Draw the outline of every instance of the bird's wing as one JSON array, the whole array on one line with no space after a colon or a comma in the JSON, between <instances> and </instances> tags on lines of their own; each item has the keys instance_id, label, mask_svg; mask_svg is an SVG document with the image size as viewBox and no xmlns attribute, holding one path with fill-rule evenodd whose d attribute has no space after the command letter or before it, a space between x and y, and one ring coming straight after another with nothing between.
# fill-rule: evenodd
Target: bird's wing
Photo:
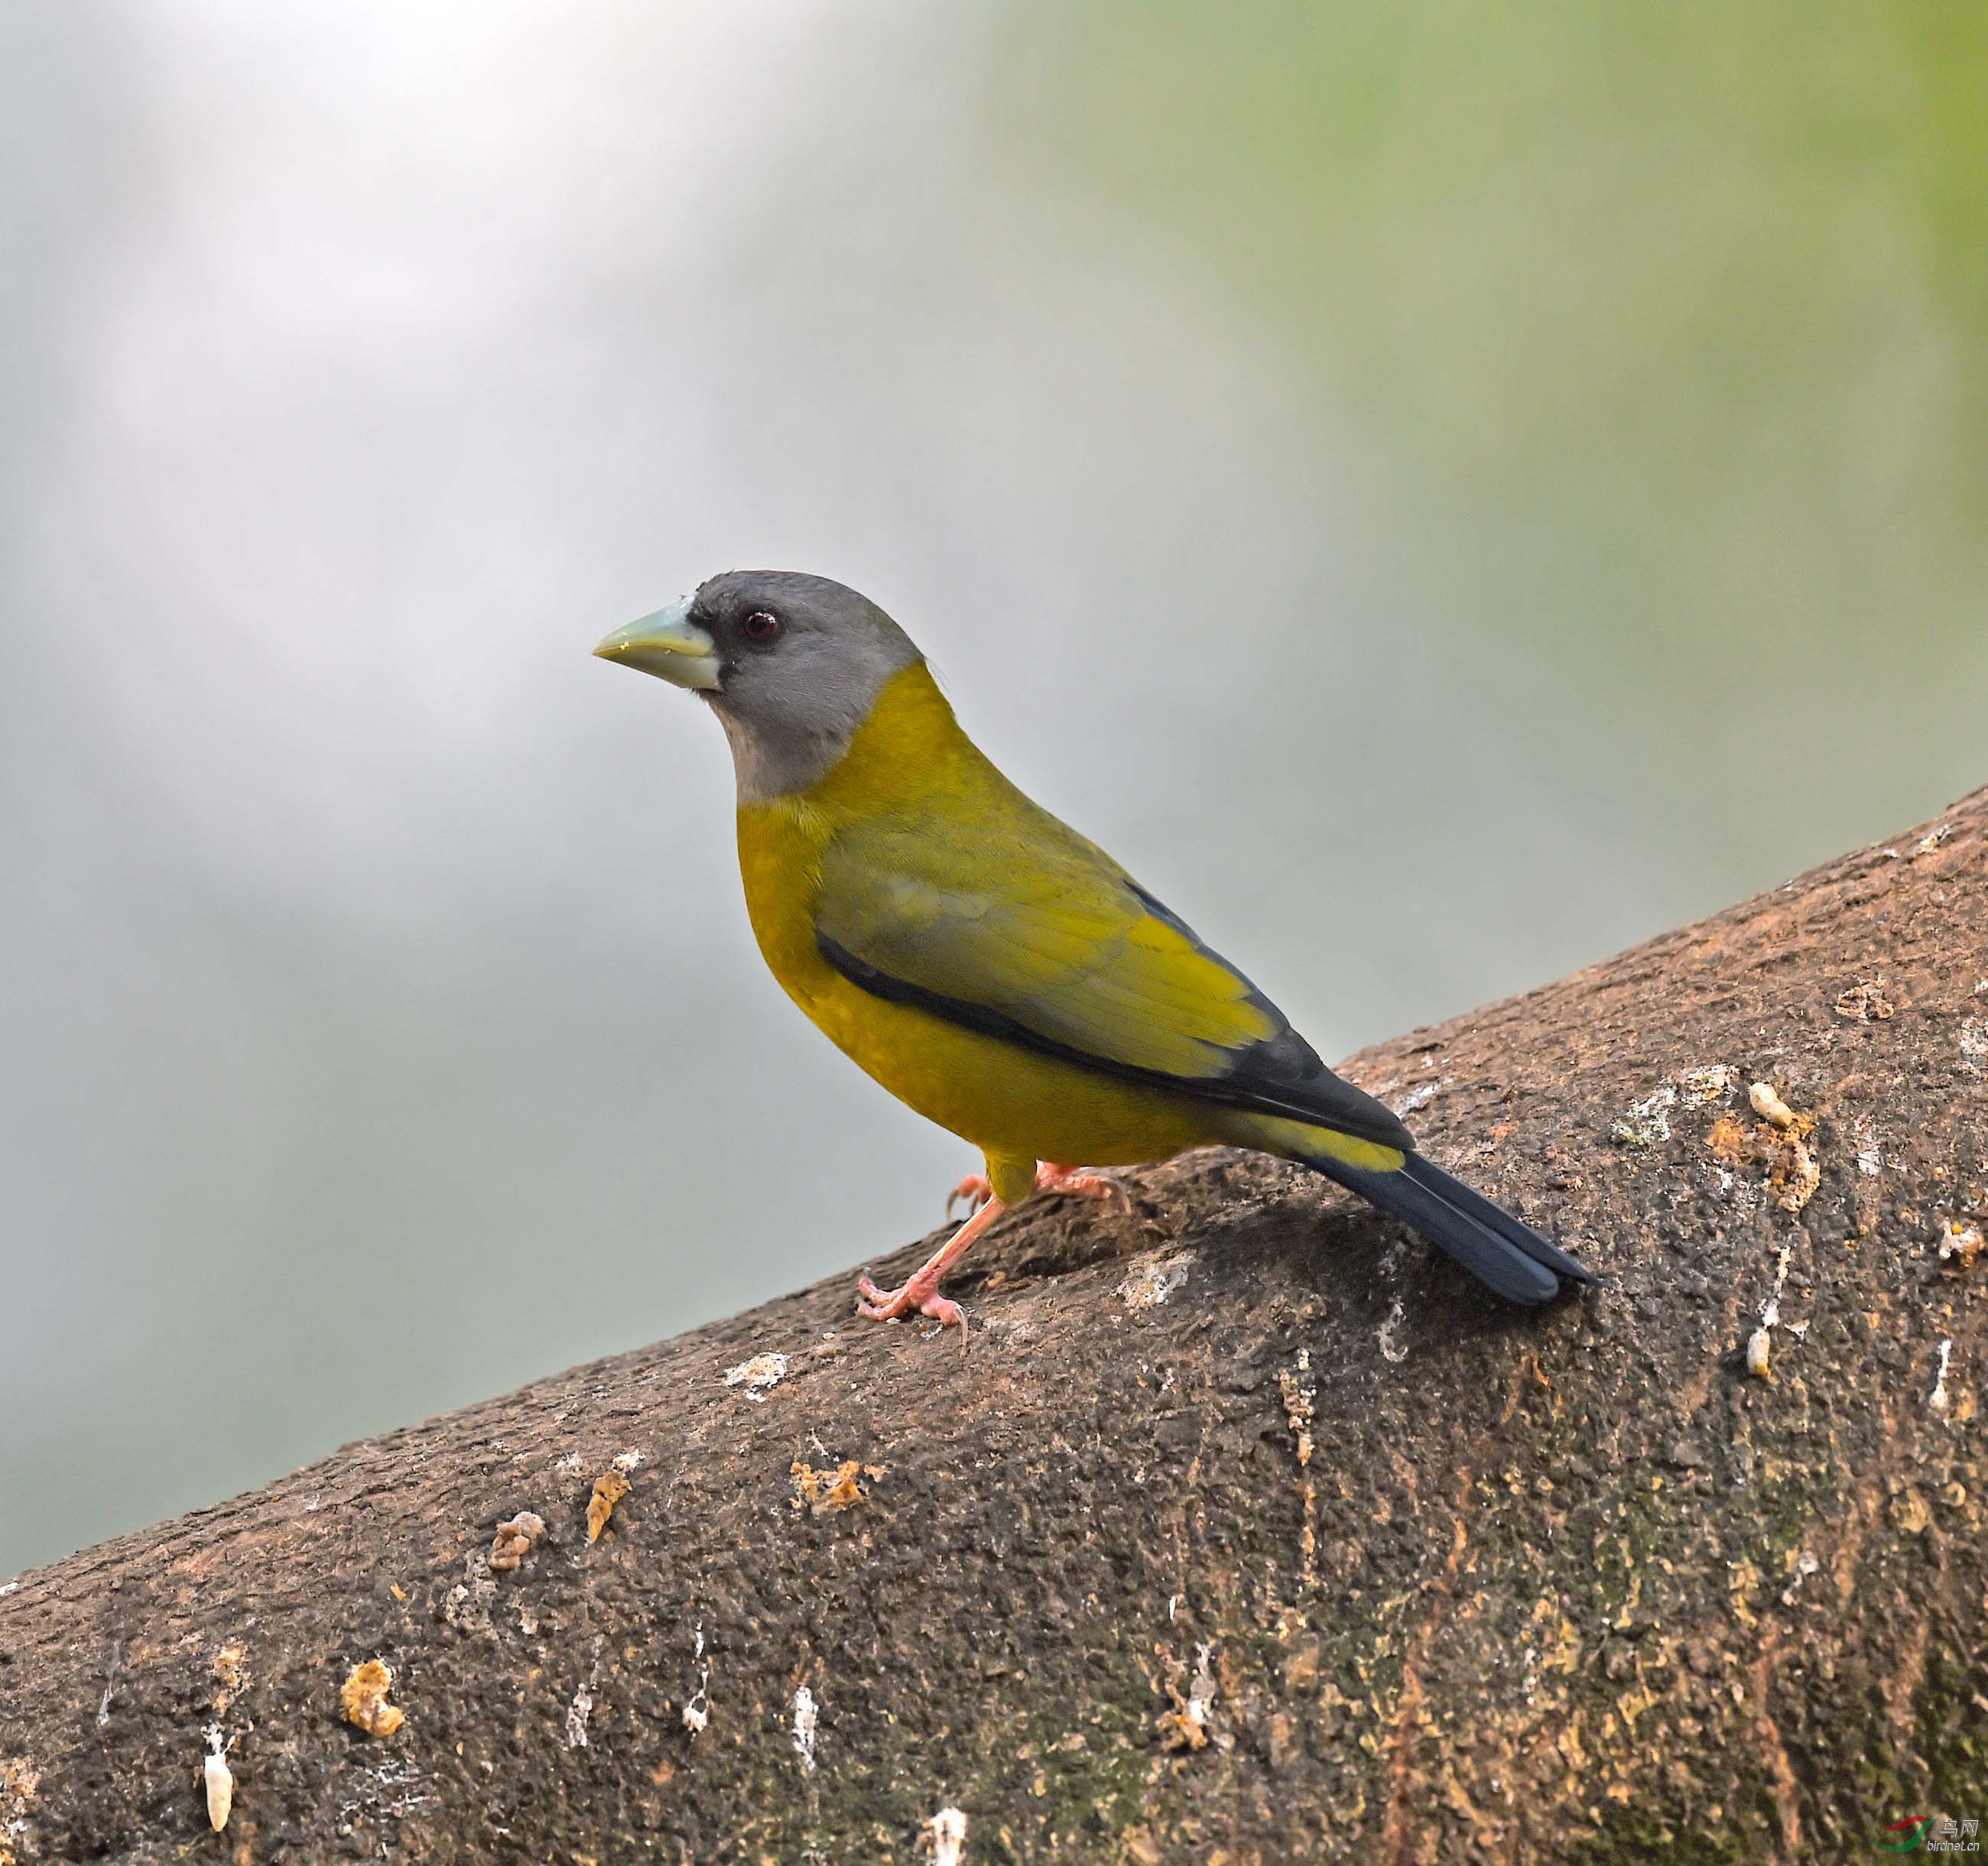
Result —
<instances>
[{"instance_id":1,"label":"bird's wing","mask_svg":"<svg viewBox=\"0 0 1988 1866\"><path fill-rule=\"evenodd\" d=\"M1389 1147L1412 1148L1408 1130L1388 1109L1331 1072L1271 1002L1095 847L1014 792L1007 807L978 821L969 838L925 816L888 818L840 829L824 850L815 917L817 945L827 960L858 987L975 1030L1116 1075L1324 1126Z\"/></svg>"}]
</instances>

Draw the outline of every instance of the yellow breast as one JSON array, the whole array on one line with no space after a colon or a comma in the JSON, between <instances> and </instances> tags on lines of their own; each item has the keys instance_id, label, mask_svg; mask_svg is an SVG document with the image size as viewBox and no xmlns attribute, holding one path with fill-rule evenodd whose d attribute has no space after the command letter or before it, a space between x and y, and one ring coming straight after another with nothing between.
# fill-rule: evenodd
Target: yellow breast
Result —
<instances>
[{"instance_id":1,"label":"yellow breast","mask_svg":"<svg viewBox=\"0 0 1988 1866\"><path fill-rule=\"evenodd\" d=\"M1111 1165L1158 1158L1224 1134L1219 1112L1163 1090L1150 1089L962 1029L911 1006L883 1001L850 982L823 959L816 942L814 904L820 887L822 853L838 829L884 812L928 816L951 834L972 834L976 819L994 820L1006 783L962 731L928 671L920 664L894 675L841 762L808 793L742 806L737 818L740 860L749 914L761 950L776 978L820 1029L872 1077L910 1107L998 1158Z\"/></svg>"}]
</instances>

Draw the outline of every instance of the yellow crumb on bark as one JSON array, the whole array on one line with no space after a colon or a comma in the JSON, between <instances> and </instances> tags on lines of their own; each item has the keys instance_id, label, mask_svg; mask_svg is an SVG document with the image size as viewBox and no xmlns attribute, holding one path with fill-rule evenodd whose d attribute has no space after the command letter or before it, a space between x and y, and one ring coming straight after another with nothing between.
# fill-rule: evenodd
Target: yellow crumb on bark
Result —
<instances>
[{"instance_id":1,"label":"yellow crumb on bark","mask_svg":"<svg viewBox=\"0 0 1988 1866\"><path fill-rule=\"evenodd\" d=\"M232 1642L219 1648L211 1663L218 1687L213 1702L216 1714L225 1713L250 1682L245 1648L239 1642Z\"/></svg>"},{"instance_id":2,"label":"yellow crumb on bark","mask_svg":"<svg viewBox=\"0 0 1988 1866\"><path fill-rule=\"evenodd\" d=\"M884 1476L885 1467L850 1459L841 1462L834 1469L818 1471L805 1462L796 1461L789 1467L795 1494L790 1506L797 1512L804 1509L814 1516L838 1513L866 1499L867 1493L857 1480L864 1476L874 1482Z\"/></svg>"},{"instance_id":3,"label":"yellow crumb on bark","mask_svg":"<svg viewBox=\"0 0 1988 1866\"><path fill-rule=\"evenodd\" d=\"M1964 1219L1949 1217L1942 1219L1942 1232L1937 1248L1941 1262L1963 1272L1971 1269L1988 1246L1988 1240L1980 1225Z\"/></svg>"},{"instance_id":4,"label":"yellow crumb on bark","mask_svg":"<svg viewBox=\"0 0 1988 1866\"><path fill-rule=\"evenodd\" d=\"M346 1719L369 1734L380 1738L390 1736L401 1728L404 1720L403 1710L386 1702L393 1685L392 1673L383 1661L373 1658L356 1667L345 1681L341 1690L341 1704Z\"/></svg>"},{"instance_id":5,"label":"yellow crumb on bark","mask_svg":"<svg viewBox=\"0 0 1988 1866\"><path fill-rule=\"evenodd\" d=\"M631 1487L629 1479L619 1470L610 1469L594 1481L587 1513L588 1542L597 1542L619 1502L628 1493Z\"/></svg>"},{"instance_id":6,"label":"yellow crumb on bark","mask_svg":"<svg viewBox=\"0 0 1988 1866\"><path fill-rule=\"evenodd\" d=\"M546 1530L546 1522L534 1513L522 1511L497 1529L489 1559L489 1568L494 1572L515 1571Z\"/></svg>"},{"instance_id":7,"label":"yellow crumb on bark","mask_svg":"<svg viewBox=\"0 0 1988 1866\"><path fill-rule=\"evenodd\" d=\"M1715 1157L1729 1170L1736 1171L1745 1165L1751 1148L1748 1129L1729 1113L1720 1113L1707 1137L1706 1144Z\"/></svg>"},{"instance_id":8,"label":"yellow crumb on bark","mask_svg":"<svg viewBox=\"0 0 1988 1866\"><path fill-rule=\"evenodd\" d=\"M1315 1448L1311 1429L1315 1420L1315 1386L1304 1377L1310 1371L1308 1350L1300 1350L1297 1371L1281 1370L1278 1378L1286 1415L1295 1440L1297 1462L1301 1469L1310 1465Z\"/></svg>"},{"instance_id":9,"label":"yellow crumb on bark","mask_svg":"<svg viewBox=\"0 0 1988 1866\"><path fill-rule=\"evenodd\" d=\"M1706 1145L1722 1166L1736 1174L1751 1163L1766 1165L1770 1187L1780 1209L1798 1215L1806 1207L1820 1185L1821 1171L1808 1142L1817 1126L1814 1115L1792 1110L1769 1083L1756 1083L1750 1093L1750 1102L1762 1120L1750 1128L1729 1113L1721 1112L1706 1136Z\"/></svg>"},{"instance_id":10,"label":"yellow crumb on bark","mask_svg":"<svg viewBox=\"0 0 1988 1866\"><path fill-rule=\"evenodd\" d=\"M1806 1129L1800 1127L1784 1132L1770 1177L1770 1183L1777 1195L1777 1203L1784 1210L1796 1215L1803 1211L1820 1185L1821 1171L1806 1142Z\"/></svg>"},{"instance_id":11,"label":"yellow crumb on bark","mask_svg":"<svg viewBox=\"0 0 1988 1866\"><path fill-rule=\"evenodd\" d=\"M1219 1688L1212 1669L1212 1646L1209 1644L1198 1645L1192 1677L1189 1678L1185 1661L1155 1649L1165 1661L1165 1678L1153 1682L1163 1687L1171 1706L1158 1714L1155 1722L1165 1751L1197 1751L1209 1744L1211 1709Z\"/></svg>"}]
</instances>

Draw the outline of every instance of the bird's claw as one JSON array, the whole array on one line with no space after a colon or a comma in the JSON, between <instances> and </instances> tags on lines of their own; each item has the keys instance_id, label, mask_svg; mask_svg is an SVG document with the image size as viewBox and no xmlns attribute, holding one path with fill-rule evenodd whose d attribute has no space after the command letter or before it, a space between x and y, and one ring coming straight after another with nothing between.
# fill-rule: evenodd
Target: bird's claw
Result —
<instances>
[{"instance_id":1,"label":"bird's claw","mask_svg":"<svg viewBox=\"0 0 1988 1866\"><path fill-rule=\"evenodd\" d=\"M960 1330L962 1347L968 1335L965 1313L962 1306L938 1293L938 1277L918 1273L895 1290L885 1290L865 1273L859 1277L857 1312L866 1319L891 1321L914 1313L931 1317L944 1327L956 1325Z\"/></svg>"},{"instance_id":2,"label":"bird's claw","mask_svg":"<svg viewBox=\"0 0 1988 1866\"><path fill-rule=\"evenodd\" d=\"M1129 1198L1123 1187L1107 1175L1046 1163L1038 1168L1037 1191L1101 1200L1115 1197Z\"/></svg>"},{"instance_id":3,"label":"bird's claw","mask_svg":"<svg viewBox=\"0 0 1988 1866\"><path fill-rule=\"evenodd\" d=\"M989 1178L984 1174L969 1174L961 1180L948 1196L945 1215L948 1222L952 1219L955 1205L962 1198L968 1202L969 1215L992 1196L992 1188Z\"/></svg>"}]
</instances>

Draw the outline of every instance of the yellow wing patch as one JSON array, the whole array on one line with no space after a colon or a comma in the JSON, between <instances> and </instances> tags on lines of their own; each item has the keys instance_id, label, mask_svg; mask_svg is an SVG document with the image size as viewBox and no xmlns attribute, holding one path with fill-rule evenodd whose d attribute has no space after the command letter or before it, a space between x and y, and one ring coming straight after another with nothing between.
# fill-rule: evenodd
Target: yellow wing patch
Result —
<instances>
[{"instance_id":1,"label":"yellow wing patch","mask_svg":"<svg viewBox=\"0 0 1988 1866\"><path fill-rule=\"evenodd\" d=\"M824 850L815 918L818 932L857 961L904 986L997 1016L1047 1041L1107 1063L1191 1080L1221 1077L1250 1045L1277 1036L1284 1026L1239 975L1149 907L1115 863L1043 813L1040 823L1002 824L971 847L924 823L844 828Z\"/></svg>"}]
</instances>

